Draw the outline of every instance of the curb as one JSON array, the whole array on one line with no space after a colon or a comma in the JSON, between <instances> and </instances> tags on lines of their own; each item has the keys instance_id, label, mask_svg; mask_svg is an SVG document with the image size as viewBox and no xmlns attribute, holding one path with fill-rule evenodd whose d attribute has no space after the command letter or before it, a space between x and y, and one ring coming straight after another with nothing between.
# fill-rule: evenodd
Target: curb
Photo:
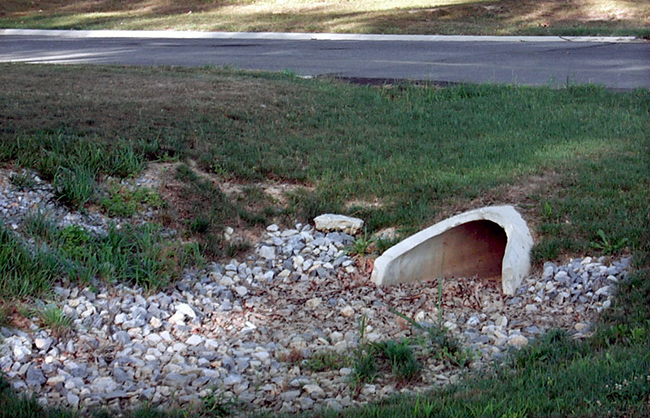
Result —
<instances>
[{"instance_id":1,"label":"curb","mask_svg":"<svg viewBox=\"0 0 650 418\"><path fill-rule=\"evenodd\" d=\"M28 29L0 29L0 35L27 36L44 36L64 38L134 38L149 39L153 38L176 39L228 39L251 40L278 40L301 41L317 40L336 41L380 41L425 42L556 42L605 43L622 43L645 42L633 36L613 37L585 36L474 36L452 35L395 35L361 34L311 33L255 32L204 32L182 31L165 31L157 30L153 31L135 30L131 31L109 30L50 30Z\"/></svg>"}]
</instances>

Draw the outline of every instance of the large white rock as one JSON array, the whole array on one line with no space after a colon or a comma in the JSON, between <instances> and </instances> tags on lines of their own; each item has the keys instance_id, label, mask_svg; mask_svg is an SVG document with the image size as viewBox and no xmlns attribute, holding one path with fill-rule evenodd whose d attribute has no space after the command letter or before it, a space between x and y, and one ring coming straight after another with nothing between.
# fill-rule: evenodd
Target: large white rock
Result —
<instances>
[{"instance_id":1,"label":"large white rock","mask_svg":"<svg viewBox=\"0 0 650 418\"><path fill-rule=\"evenodd\" d=\"M419 232L387 250L383 255L375 260L371 279L378 285L388 285L429 280L441 277L458 277L501 278L503 294L514 295L516 289L530 270L530 252L533 245L532 237L526 223L517 211L511 206L495 206L469 211L447 219Z\"/></svg>"},{"instance_id":2,"label":"large white rock","mask_svg":"<svg viewBox=\"0 0 650 418\"><path fill-rule=\"evenodd\" d=\"M363 227L364 221L360 219L336 214L324 214L314 218L315 228L320 231L341 231L353 235L355 234Z\"/></svg>"}]
</instances>

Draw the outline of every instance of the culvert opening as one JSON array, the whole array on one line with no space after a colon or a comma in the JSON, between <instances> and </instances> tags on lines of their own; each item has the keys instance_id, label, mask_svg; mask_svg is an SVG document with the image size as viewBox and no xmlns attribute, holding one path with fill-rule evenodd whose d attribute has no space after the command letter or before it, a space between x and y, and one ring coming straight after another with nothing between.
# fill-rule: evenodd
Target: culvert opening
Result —
<instances>
[{"instance_id":1,"label":"culvert opening","mask_svg":"<svg viewBox=\"0 0 650 418\"><path fill-rule=\"evenodd\" d=\"M459 225L444 232L433 239L432 246L438 253L433 258L438 261L433 267L433 271L446 278L461 277L500 280L501 276L503 259L507 242L507 237L503 228L496 223L486 220L478 220Z\"/></svg>"},{"instance_id":2,"label":"culvert opening","mask_svg":"<svg viewBox=\"0 0 650 418\"><path fill-rule=\"evenodd\" d=\"M530 252L533 245L532 237L524 219L512 206L491 206L470 211L449 218L419 232L390 248L375 260L371 280L379 286L430 280L440 277L475 277L491 279L501 279L503 292L507 295L514 295L516 289L530 270Z\"/></svg>"}]
</instances>

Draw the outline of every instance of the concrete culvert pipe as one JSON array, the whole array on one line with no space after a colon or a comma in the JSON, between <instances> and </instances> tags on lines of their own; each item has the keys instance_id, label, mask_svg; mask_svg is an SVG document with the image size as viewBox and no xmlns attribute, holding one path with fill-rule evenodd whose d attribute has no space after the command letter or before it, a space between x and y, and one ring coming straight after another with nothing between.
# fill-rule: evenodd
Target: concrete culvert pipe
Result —
<instances>
[{"instance_id":1,"label":"concrete culvert pipe","mask_svg":"<svg viewBox=\"0 0 650 418\"><path fill-rule=\"evenodd\" d=\"M530 270L530 253L533 243L529 229L520 214L511 206L493 206L470 211L445 220L426 229L410 237L389 249L375 261L372 279L377 285L389 285L442 278L461 277L501 280L504 294L513 295L516 289Z\"/></svg>"}]
</instances>

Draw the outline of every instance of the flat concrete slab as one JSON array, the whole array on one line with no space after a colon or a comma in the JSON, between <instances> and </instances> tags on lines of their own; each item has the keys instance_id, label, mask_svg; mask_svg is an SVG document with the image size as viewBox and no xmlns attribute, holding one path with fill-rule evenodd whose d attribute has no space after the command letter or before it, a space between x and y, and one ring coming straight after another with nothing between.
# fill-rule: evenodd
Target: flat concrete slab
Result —
<instances>
[{"instance_id":1,"label":"flat concrete slab","mask_svg":"<svg viewBox=\"0 0 650 418\"><path fill-rule=\"evenodd\" d=\"M526 222L513 206L494 206L474 210L457 215L432 226L410 237L389 249L375 261L372 279L377 285L388 285L430 280L438 278L467 277L501 280L504 294L513 295L516 289L530 270L530 252L534 243Z\"/></svg>"}]
</instances>

